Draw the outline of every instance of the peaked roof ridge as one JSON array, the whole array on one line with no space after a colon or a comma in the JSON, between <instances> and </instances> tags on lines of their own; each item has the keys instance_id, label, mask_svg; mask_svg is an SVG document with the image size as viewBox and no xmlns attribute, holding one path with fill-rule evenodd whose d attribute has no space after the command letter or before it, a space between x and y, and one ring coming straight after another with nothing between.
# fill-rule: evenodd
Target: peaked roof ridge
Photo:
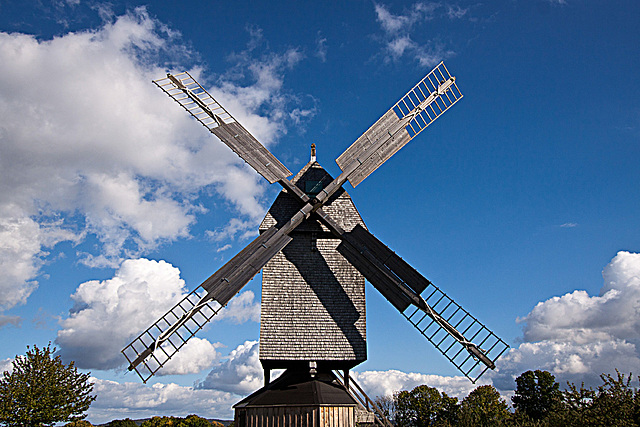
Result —
<instances>
[{"instance_id":1,"label":"peaked roof ridge","mask_svg":"<svg viewBox=\"0 0 640 427\"><path fill-rule=\"evenodd\" d=\"M309 169L314 168L318 168L323 170L329 177L333 179L333 177L316 161L318 160L310 160L291 180L292 183L295 184L300 180Z\"/></svg>"}]
</instances>

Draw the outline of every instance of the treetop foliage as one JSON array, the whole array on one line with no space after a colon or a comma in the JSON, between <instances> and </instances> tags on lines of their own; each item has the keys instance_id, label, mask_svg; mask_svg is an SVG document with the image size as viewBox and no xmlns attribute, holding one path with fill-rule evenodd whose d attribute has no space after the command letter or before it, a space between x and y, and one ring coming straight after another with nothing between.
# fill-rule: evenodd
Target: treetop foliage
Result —
<instances>
[{"instance_id":1,"label":"treetop foliage","mask_svg":"<svg viewBox=\"0 0 640 427\"><path fill-rule=\"evenodd\" d=\"M594 389L567 383L567 388L562 390L552 374L546 371L537 370L524 372L516 380L516 389L512 400L515 411L510 411L507 403L492 385L480 385L459 403L457 399L450 397L434 388L422 385L411 390L398 392L392 397L379 397L374 400L390 421L398 427L448 426L545 427L627 427L640 426L640 390L632 385L632 375L625 376L616 370L616 376L601 374L603 384Z\"/></svg>"},{"instance_id":2,"label":"treetop foliage","mask_svg":"<svg viewBox=\"0 0 640 427\"><path fill-rule=\"evenodd\" d=\"M37 426L50 426L58 422L79 421L85 417L84 413L96 397L91 395L93 388L93 383L89 382L90 374L83 374L79 372L72 361L68 366L64 364L59 356L52 357L56 349L49 344L41 349L36 346L27 347L26 356L16 356L13 362L11 372L5 370L0 381L0 424L8 427Z\"/></svg>"},{"instance_id":3,"label":"treetop foliage","mask_svg":"<svg viewBox=\"0 0 640 427\"><path fill-rule=\"evenodd\" d=\"M534 371L527 371L520 375L516 380L516 386L515 395L511 398L516 412L522 413L534 420L540 420L558 404L562 398L562 394L559 388L559 384L555 381L555 377L547 371L536 370Z\"/></svg>"},{"instance_id":4,"label":"treetop foliage","mask_svg":"<svg viewBox=\"0 0 640 427\"><path fill-rule=\"evenodd\" d=\"M190 415L184 418L168 416L162 417L156 416L142 423L141 427L224 427L221 423L214 421L209 421L196 415Z\"/></svg>"}]
</instances>

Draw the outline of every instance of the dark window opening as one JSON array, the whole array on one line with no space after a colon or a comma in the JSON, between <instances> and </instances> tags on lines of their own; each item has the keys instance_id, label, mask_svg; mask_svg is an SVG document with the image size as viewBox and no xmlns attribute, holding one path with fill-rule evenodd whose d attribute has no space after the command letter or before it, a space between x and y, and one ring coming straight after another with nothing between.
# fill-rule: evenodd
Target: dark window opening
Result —
<instances>
[{"instance_id":1,"label":"dark window opening","mask_svg":"<svg viewBox=\"0 0 640 427\"><path fill-rule=\"evenodd\" d=\"M322 182L320 181L314 181L308 180L310 181L305 181L305 192L309 195L317 195L323 188Z\"/></svg>"}]
</instances>

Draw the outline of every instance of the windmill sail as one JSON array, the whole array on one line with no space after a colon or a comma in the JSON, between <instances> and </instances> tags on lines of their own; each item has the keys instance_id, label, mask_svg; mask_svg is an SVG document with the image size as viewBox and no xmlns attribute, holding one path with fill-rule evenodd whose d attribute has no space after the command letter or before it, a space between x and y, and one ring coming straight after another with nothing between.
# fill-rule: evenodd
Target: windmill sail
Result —
<instances>
[{"instance_id":1,"label":"windmill sail","mask_svg":"<svg viewBox=\"0 0 640 427\"><path fill-rule=\"evenodd\" d=\"M211 132L214 134L260 174L271 183L287 177L292 174L280 161L259 142L187 72L174 75L168 74L166 78L155 80L154 83L179 104Z\"/></svg>"},{"instance_id":2,"label":"windmill sail","mask_svg":"<svg viewBox=\"0 0 640 427\"><path fill-rule=\"evenodd\" d=\"M274 226L269 228L138 337L122 351L129 362L129 370L135 370L145 382L164 365L256 274L279 252L292 241L291 231L312 215L343 241L336 249L350 263L403 314L406 319L465 375L474 382L489 368L494 369L496 360L509 348L507 344L360 225L346 233L322 208L347 180L356 186L460 99L462 94L444 64L440 63L345 151L336 161L343 173L311 197L287 179L292 173L261 144L188 73L167 76L153 82L271 183L278 182L300 202L300 208L279 229Z\"/></svg>"},{"instance_id":3,"label":"windmill sail","mask_svg":"<svg viewBox=\"0 0 640 427\"><path fill-rule=\"evenodd\" d=\"M360 225L357 225L348 233L320 207L315 210L314 214L331 232L343 241L337 249L353 266L407 318L420 332L424 336L468 378L474 383L488 369L494 369L496 360L508 349L508 345L422 275ZM289 193L297 198L302 203L307 203L310 198L294 185L283 185ZM425 300L420 294L428 295Z\"/></svg>"},{"instance_id":4,"label":"windmill sail","mask_svg":"<svg viewBox=\"0 0 640 427\"><path fill-rule=\"evenodd\" d=\"M259 236L244 249L181 301L121 351L130 363L128 370L135 370L141 378L145 382L172 358L182 346L210 321L229 300L256 275L268 261L291 241L291 237L280 232L276 227L272 227Z\"/></svg>"},{"instance_id":5,"label":"windmill sail","mask_svg":"<svg viewBox=\"0 0 640 427\"><path fill-rule=\"evenodd\" d=\"M345 172L349 171L348 181L355 187L411 140L434 121L460 99L462 95L455 82L455 77L450 75L442 61L349 147L336 161L341 170Z\"/></svg>"},{"instance_id":6,"label":"windmill sail","mask_svg":"<svg viewBox=\"0 0 640 427\"><path fill-rule=\"evenodd\" d=\"M359 270L375 288L385 296L403 315L406 319L466 376L474 383L487 369L495 367L495 361L508 349L508 345L459 305L366 230L358 225L351 232L343 234L343 241L336 249Z\"/></svg>"}]
</instances>

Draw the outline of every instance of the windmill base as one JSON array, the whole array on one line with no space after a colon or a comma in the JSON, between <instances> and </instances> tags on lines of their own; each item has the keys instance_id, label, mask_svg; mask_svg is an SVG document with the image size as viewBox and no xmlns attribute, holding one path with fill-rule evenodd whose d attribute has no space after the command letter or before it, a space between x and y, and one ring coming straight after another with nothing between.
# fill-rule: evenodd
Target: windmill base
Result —
<instances>
[{"instance_id":1,"label":"windmill base","mask_svg":"<svg viewBox=\"0 0 640 427\"><path fill-rule=\"evenodd\" d=\"M373 422L372 417L362 413L358 404L345 388L332 371L320 371L312 376L308 369L288 369L278 378L252 394L235 405L235 416L234 423L235 427L271 427L276 426L299 427L356 427L356 423Z\"/></svg>"}]
</instances>

